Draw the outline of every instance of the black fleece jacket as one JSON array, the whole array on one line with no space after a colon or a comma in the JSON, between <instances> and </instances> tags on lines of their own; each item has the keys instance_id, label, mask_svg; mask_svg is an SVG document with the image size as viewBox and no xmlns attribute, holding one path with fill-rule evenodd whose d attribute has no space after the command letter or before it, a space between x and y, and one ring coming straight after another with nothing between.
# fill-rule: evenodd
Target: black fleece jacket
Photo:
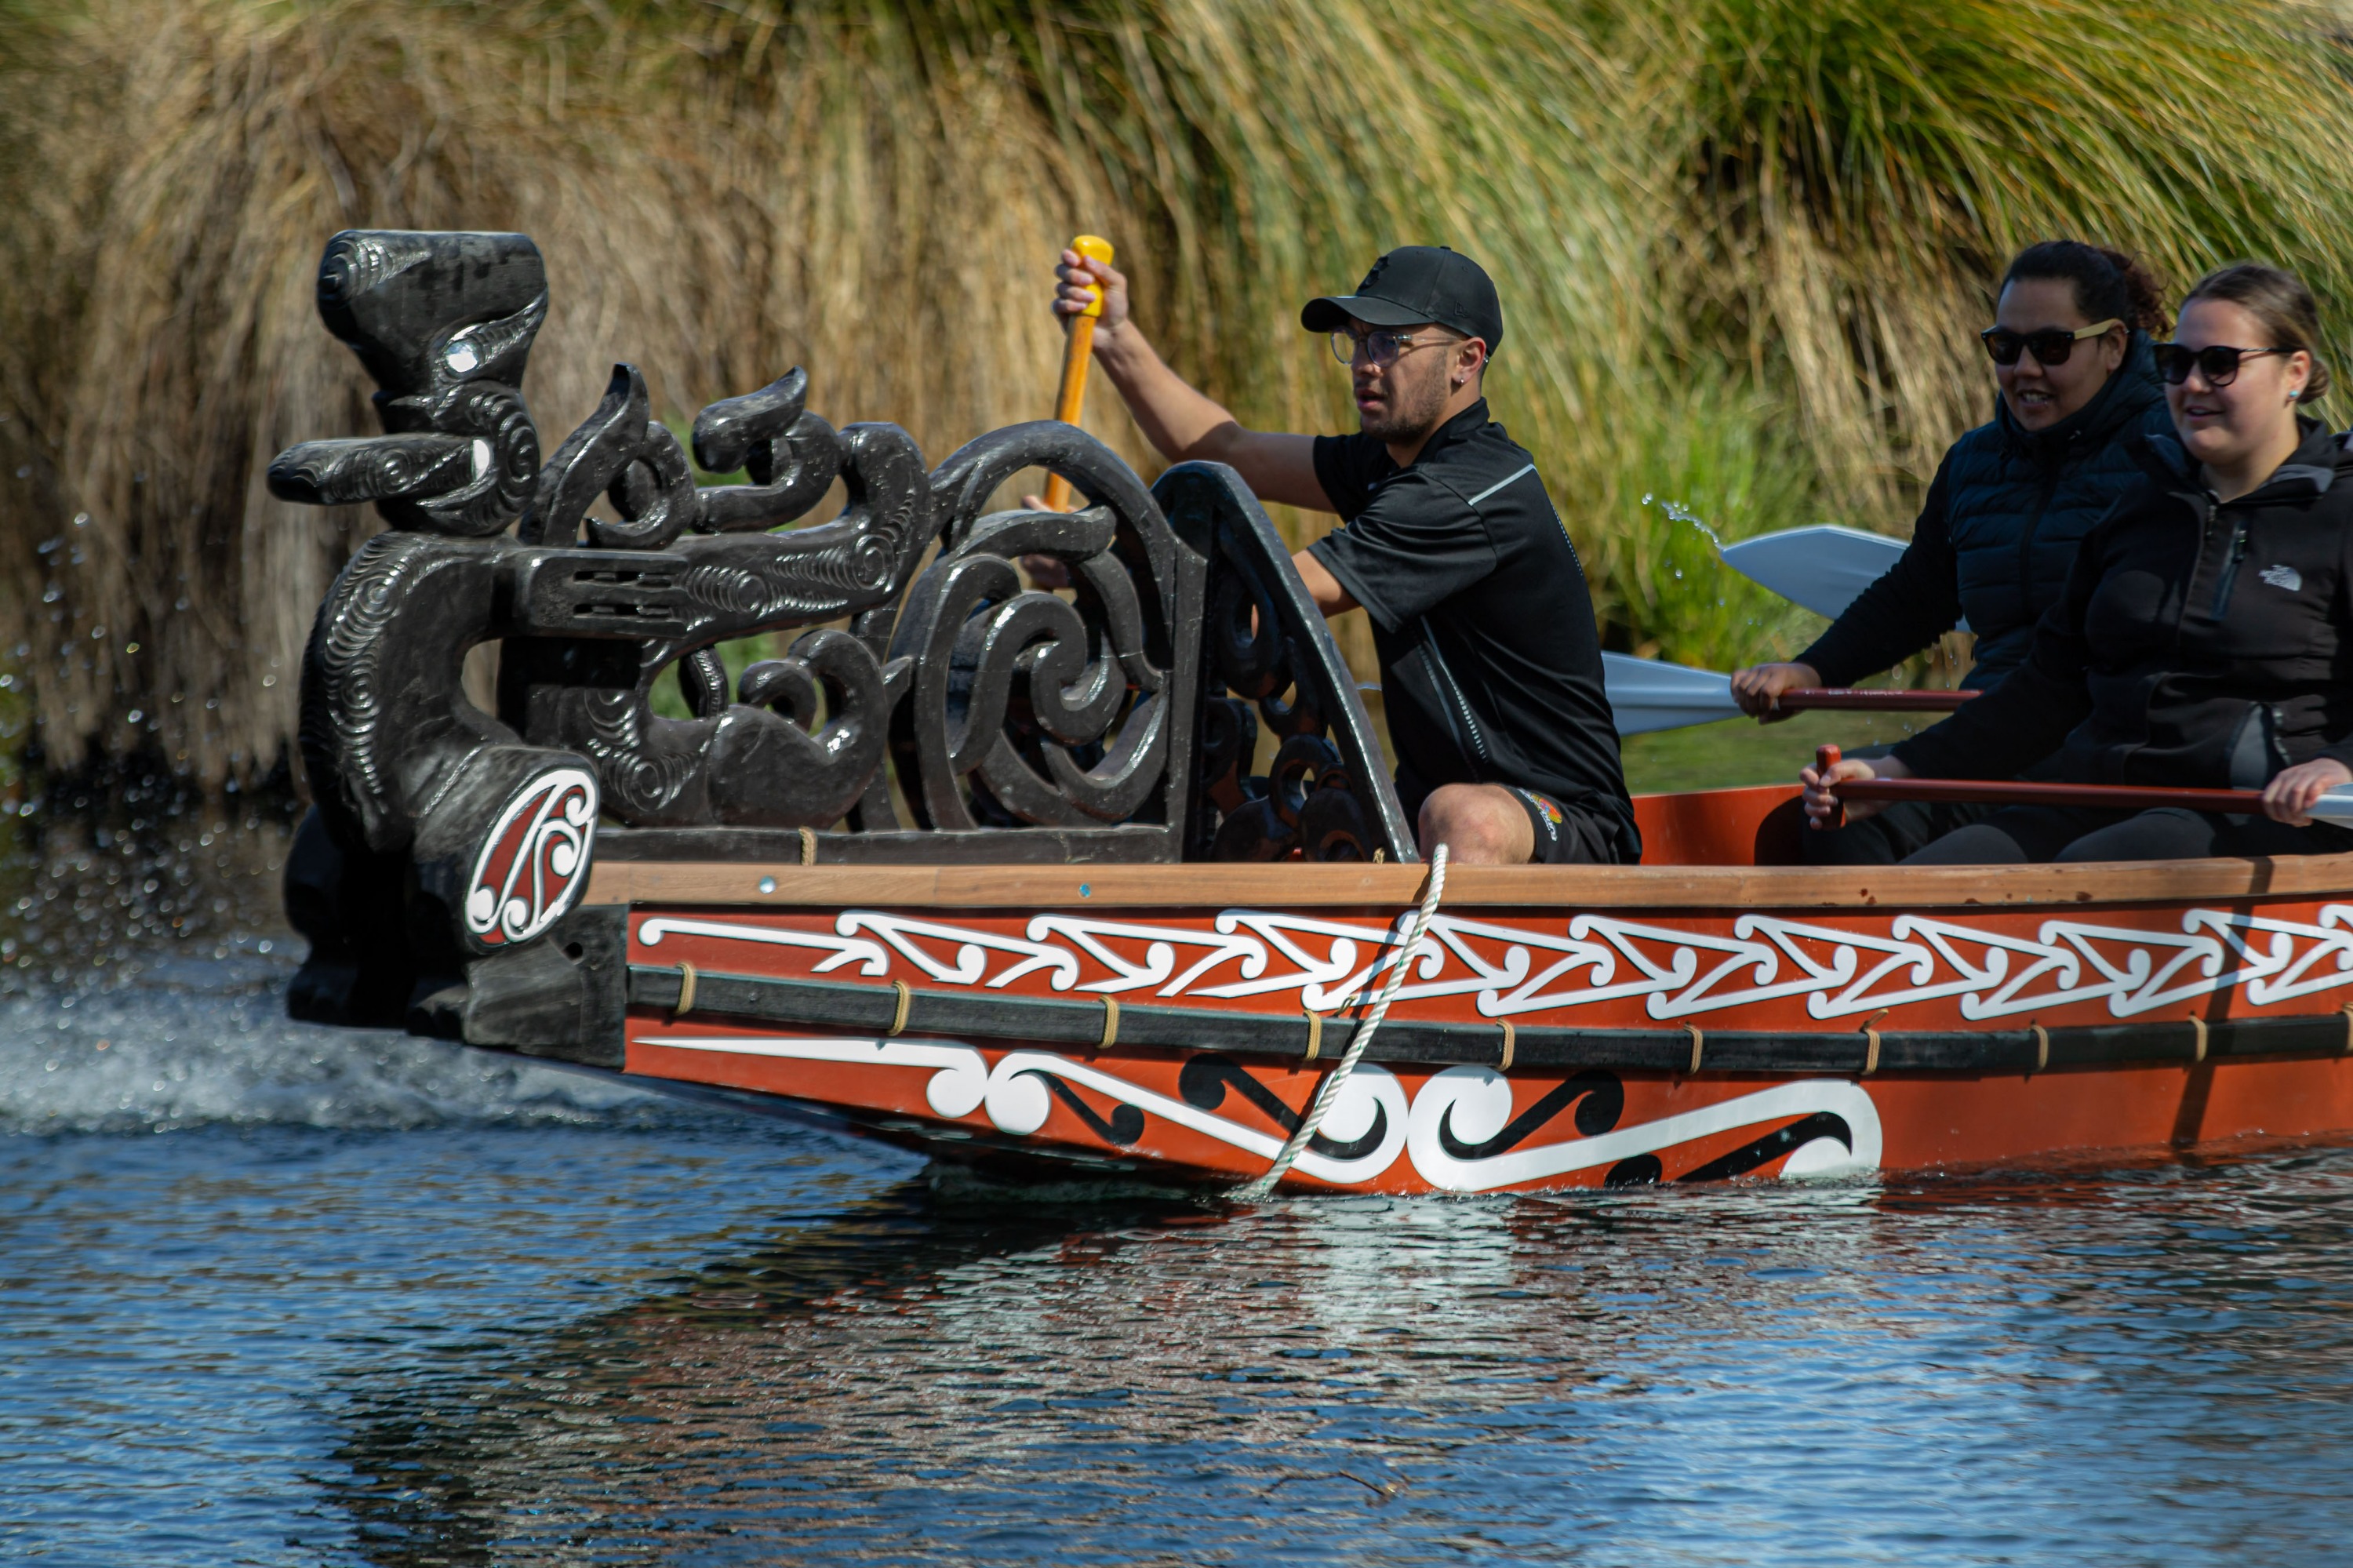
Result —
<instances>
[{"instance_id":1,"label":"black fleece jacket","mask_svg":"<svg viewBox=\"0 0 2353 1568\"><path fill-rule=\"evenodd\" d=\"M2173 439L2158 437L2138 443L2149 471L2084 537L2061 599L2042 618L2027 662L1998 686L1892 753L1922 777L2004 779L2061 747L2063 777L2078 782L2255 788L2286 767L2326 756L2353 765L2353 453L2314 421L2305 420L2298 450L2253 493L2219 503Z\"/></svg>"},{"instance_id":2,"label":"black fleece jacket","mask_svg":"<svg viewBox=\"0 0 2353 1568\"><path fill-rule=\"evenodd\" d=\"M1990 689L2025 659L2039 619L2060 596L2081 539L2145 471L2134 450L2147 437L2171 438L2172 428L2148 338L2136 330L2118 370L2083 408L2042 431L2021 428L1998 397L1993 419L1957 439L1938 468L1905 551L1883 576L1862 592L1798 660L1815 668L1828 685L1851 685L1932 644L1965 615L1976 638L1971 686Z\"/></svg>"}]
</instances>

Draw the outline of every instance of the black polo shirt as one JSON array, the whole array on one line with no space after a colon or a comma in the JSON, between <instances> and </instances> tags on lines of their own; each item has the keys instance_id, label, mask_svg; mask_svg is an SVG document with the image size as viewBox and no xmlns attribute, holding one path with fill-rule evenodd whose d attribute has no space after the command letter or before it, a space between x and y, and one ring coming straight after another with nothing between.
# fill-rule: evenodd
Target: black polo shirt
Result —
<instances>
[{"instance_id":1,"label":"black polo shirt","mask_svg":"<svg viewBox=\"0 0 2353 1568\"><path fill-rule=\"evenodd\" d=\"M1400 471L1379 440L1362 433L1315 440L1314 471L1345 525L1310 549L1372 619L1390 736L1399 761L1398 787L1409 820L1430 790L1452 781L1515 785L1540 792L1612 828L1621 864L1641 855L1604 679L1596 620L1581 565L1529 454L1512 441L1481 399L1440 428L1411 467Z\"/></svg>"}]
</instances>

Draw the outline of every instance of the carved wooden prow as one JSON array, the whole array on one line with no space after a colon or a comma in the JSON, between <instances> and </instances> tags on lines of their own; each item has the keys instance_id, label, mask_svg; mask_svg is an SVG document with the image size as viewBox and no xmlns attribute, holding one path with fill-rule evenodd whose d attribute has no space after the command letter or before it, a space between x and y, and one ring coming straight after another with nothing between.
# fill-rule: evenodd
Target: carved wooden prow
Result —
<instances>
[{"instance_id":1,"label":"carved wooden prow","mask_svg":"<svg viewBox=\"0 0 2353 1568\"><path fill-rule=\"evenodd\" d=\"M357 551L322 604L303 665L301 750L316 802L289 867L289 907L315 946L291 1001L300 1015L355 1022L417 1021L469 1036L493 1012L508 1044L564 1032L584 967L565 955L605 940L572 913L592 859L928 863L1411 858L1411 844L1353 682L1262 511L1229 469L1182 464L1149 491L1110 449L1069 425L1045 420L984 434L930 471L906 432L885 423L835 428L807 410L803 372L700 410L691 444L705 471L744 470L750 483L702 486L635 366L616 366L603 403L545 461L520 385L548 299L538 249L521 235L347 231L329 242L318 287L322 317L378 381L383 436L305 442L271 465L273 493L319 505L374 502L389 527ZM1069 481L1086 503L1071 514L987 508L1021 473L1040 467ZM474 707L459 678L470 648L500 644L497 712ZM718 643L797 632L731 683ZM1069 596L1029 589L1014 562L1026 554L1063 562ZM848 499L830 521L797 526L839 481ZM654 689L675 678L689 717L657 713ZM1267 769L1253 768L1261 723L1276 743Z\"/></svg>"}]
</instances>

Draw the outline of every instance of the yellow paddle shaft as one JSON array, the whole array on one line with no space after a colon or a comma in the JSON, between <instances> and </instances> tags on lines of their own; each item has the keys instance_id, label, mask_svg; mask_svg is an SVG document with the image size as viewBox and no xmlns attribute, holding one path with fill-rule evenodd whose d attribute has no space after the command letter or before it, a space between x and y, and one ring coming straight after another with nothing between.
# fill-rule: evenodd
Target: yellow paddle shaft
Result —
<instances>
[{"instance_id":1,"label":"yellow paddle shaft","mask_svg":"<svg viewBox=\"0 0 2353 1568\"><path fill-rule=\"evenodd\" d=\"M1076 426L1081 420L1095 324L1103 311L1101 288L1086 310L1069 318L1055 418ZM1110 241L1090 234L1074 237L1069 248L1083 258L1108 266L1113 260L1113 249ZM1071 511L1076 496L1072 487L1059 474L1050 475L1043 501L1049 509L1059 511Z\"/></svg>"}]
</instances>

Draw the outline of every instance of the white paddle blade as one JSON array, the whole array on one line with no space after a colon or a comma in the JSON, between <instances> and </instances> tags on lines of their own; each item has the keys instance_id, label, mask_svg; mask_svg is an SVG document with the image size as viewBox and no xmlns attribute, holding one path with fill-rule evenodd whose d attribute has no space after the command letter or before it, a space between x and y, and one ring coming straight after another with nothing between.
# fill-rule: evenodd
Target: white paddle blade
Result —
<instances>
[{"instance_id":1,"label":"white paddle blade","mask_svg":"<svg viewBox=\"0 0 2353 1568\"><path fill-rule=\"evenodd\" d=\"M1738 715L1740 711L1730 692L1727 674L1604 652L1605 688L1620 736L1710 723Z\"/></svg>"},{"instance_id":2,"label":"white paddle blade","mask_svg":"<svg viewBox=\"0 0 2353 1568\"><path fill-rule=\"evenodd\" d=\"M2353 784L2332 788L2313 805L2310 814L2314 821L2342 826L2353 826Z\"/></svg>"},{"instance_id":3,"label":"white paddle blade","mask_svg":"<svg viewBox=\"0 0 2353 1568\"><path fill-rule=\"evenodd\" d=\"M1891 568L1906 546L1902 541L1841 525L1820 524L1757 536L1723 547L1721 560L1760 586L1815 613L1835 620L1862 590Z\"/></svg>"}]
</instances>

